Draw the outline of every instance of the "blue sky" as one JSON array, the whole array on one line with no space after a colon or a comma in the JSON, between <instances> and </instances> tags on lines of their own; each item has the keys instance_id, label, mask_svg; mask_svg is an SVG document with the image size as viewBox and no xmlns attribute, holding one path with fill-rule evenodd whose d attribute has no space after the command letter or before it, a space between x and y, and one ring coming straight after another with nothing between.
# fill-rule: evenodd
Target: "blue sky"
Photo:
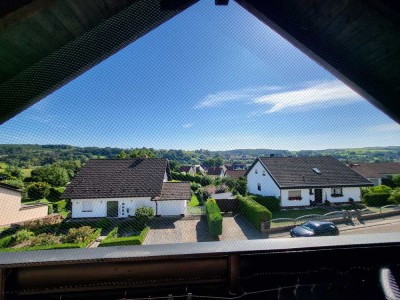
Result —
<instances>
[{"instance_id":1,"label":"blue sky","mask_svg":"<svg viewBox=\"0 0 400 300\"><path fill-rule=\"evenodd\" d=\"M214 6L213 1L201 1L162 25L4 124L0 128L0 143L68 144L81 146L140 147L183 149L189 150L200 149L221 150L241 148L262 148L295 150L400 145L400 126L350 89L288 42L234 2L225 7Z\"/></svg>"}]
</instances>

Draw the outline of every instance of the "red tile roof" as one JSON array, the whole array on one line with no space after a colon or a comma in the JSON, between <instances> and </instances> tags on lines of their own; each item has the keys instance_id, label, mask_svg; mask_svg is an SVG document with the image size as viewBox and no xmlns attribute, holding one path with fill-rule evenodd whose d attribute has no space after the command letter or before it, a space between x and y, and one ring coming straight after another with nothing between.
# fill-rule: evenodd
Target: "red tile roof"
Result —
<instances>
[{"instance_id":1,"label":"red tile roof","mask_svg":"<svg viewBox=\"0 0 400 300\"><path fill-rule=\"evenodd\" d=\"M349 164L349 168L350 167L358 173L367 178L379 178L384 177L388 175L400 174L400 163L394 162L391 162L387 163L367 163L353 164Z\"/></svg>"}]
</instances>

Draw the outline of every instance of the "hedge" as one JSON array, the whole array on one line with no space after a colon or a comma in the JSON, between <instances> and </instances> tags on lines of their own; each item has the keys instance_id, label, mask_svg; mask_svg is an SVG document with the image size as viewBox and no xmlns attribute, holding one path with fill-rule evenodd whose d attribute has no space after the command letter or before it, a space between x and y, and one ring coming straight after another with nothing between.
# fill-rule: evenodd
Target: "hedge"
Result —
<instances>
[{"instance_id":1,"label":"hedge","mask_svg":"<svg viewBox=\"0 0 400 300\"><path fill-rule=\"evenodd\" d=\"M400 204L400 193L394 193L389 197L388 201L394 204Z\"/></svg>"},{"instance_id":2,"label":"hedge","mask_svg":"<svg viewBox=\"0 0 400 300\"><path fill-rule=\"evenodd\" d=\"M261 231L261 222L268 222L270 221L272 217L272 213L265 207L253 200L249 198L242 197L238 197L239 201L239 209L243 216L247 218L250 223L254 225L257 229Z\"/></svg>"},{"instance_id":3,"label":"hedge","mask_svg":"<svg viewBox=\"0 0 400 300\"><path fill-rule=\"evenodd\" d=\"M255 201L265 207L271 212L280 210L280 199L277 198L273 196L269 196L253 195L254 194L250 195L247 197Z\"/></svg>"},{"instance_id":4,"label":"hedge","mask_svg":"<svg viewBox=\"0 0 400 300\"><path fill-rule=\"evenodd\" d=\"M222 234L223 218L221 214L220 210L215 200L216 199L210 198L206 203L206 212L208 227L208 229L211 235L216 236L220 235Z\"/></svg>"},{"instance_id":5,"label":"hedge","mask_svg":"<svg viewBox=\"0 0 400 300\"><path fill-rule=\"evenodd\" d=\"M390 193L368 193L364 195L362 200L365 205L370 206L374 206L379 207L384 206L390 204L389 200L388 200L391 195Z\"/></svg>"},{"instance_id":6,"label":"hedge","mask_svg":"<svg viewBox=\"0 0 400 300\"><path fill-rule=\"evenodd\" d=\"M16 248L1 248L0 246L0 252L15 252L32 251L43 250L62 249L83 248L85 248L98 237L101 233L101 229L97 228L95 232L84 242L80 243L67 243L61 244L47 245L35 246ZM9 237L13 237L15 236L11 236Z\"/></svg>"},{"instance_id":7,"label":"hedge","mask_svg":"<svg viewBox=\"0 0 400 300\"><path fill-rule=\"evenodd\" d=\"M113 229L116 230L112 235L110 235L111 231L107 237L107 238L102 241L99 245L98 247L118 246L135 245L142 245L150 229L149 227L145 227L138 236L120 237L110 237L116 235L118 231L118 227L117 227Z\"/></svg>"}]
</instances>

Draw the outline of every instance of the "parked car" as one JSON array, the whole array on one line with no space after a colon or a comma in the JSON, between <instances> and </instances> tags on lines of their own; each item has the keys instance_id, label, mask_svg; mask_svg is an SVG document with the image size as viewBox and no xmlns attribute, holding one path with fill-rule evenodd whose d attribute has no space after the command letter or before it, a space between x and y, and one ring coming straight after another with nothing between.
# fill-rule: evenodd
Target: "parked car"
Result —
<instances>
[{"instance_id":1,"label":"parked car","mask_svg":"<svg viewBox=\"0 0 400 300\"><path fill-rule=\"evenodd\" d=\"M302 224L291 229L290 232L291 237L302 237L323 236L330 236L339 235L339 230L335 224L331 222L325 221L309 221Z\"/></svg>"}]
</instances>

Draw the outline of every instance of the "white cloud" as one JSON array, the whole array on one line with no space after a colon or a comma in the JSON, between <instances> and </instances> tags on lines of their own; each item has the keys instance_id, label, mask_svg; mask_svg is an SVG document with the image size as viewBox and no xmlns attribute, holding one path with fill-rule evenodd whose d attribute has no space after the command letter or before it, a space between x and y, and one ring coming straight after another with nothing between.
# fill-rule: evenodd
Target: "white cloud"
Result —
<instances>
[{"instance_id":1,"label":"white cloud","mask_svg":"<svg viewBox=\"0 0 400 300\"><path fill-rule=\"evenodd\" d=\"M352 102L361 100L362 97L337 79L332 81L320 82L312 82L299 89L266 95L259 97L254 101L255 103L273 105L264 113L271 113L290 108L310 107L311 108L329 105L330 106L347 104Z\"/></svg>"},{"instance_id":2,"label":"white cloud","mask_svg":"<svg viewBox=\"0 0 400 300\"><path fill-rule=\"evenodd\" d=\"M193 123L185 123L187 124L183 124L182 127L185 128L189 128L193 126Z\"/></svg>"},{"instance_id":3,"label":"white cloud","mask_svg":"<svg viewBox=\"0 0 400 300\"><path fill-rule=\"evenodd\" d=\"M241 101L250 104L267 105L271 107L268 110L256 113L254 115L267 113L271 113L292 108L307 110L311 108L342 105L361 100L362 97L338 80L332 80L328 81L316 81L303 83L300 87L295 88L292 86L283 87L275 86L267 86L223 91L208 95L199 102L194 108L196 109L214 107L229 103Z\"/></svg>"},{"instance_id":4,"label":"white cloud","mask_svg":"<svg viewBox=\"0 0 400 300\"><path fill-rule=\"evenodd\" d=\"M237 90L233 90L221 91L213 94L209 94L198 103L194 108L197 109L203 108L214 107L222 105L228 102L241 101L245 100L252 101L257 97L267 92L277 91L281 88L277 86L261 86L263 87L246 88Z\"/></svg>"}]
</instances>

